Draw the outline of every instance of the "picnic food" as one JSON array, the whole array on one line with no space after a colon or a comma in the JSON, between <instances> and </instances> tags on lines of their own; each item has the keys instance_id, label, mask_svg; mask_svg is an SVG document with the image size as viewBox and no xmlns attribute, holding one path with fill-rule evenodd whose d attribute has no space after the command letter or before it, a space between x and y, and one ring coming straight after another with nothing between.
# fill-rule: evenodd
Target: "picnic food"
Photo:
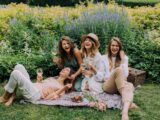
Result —
<instances>
[{"instance_id":1,"label":"picnic food","mask_svg":"<svg viewBox=\"0 0 160 120\"><path fill-rule=\"evenodd\" d=\"M78 95L76 96L71 97L72 102L78 102L76 103L82 102L82 97Z\"/></svg>"}]
</instances>

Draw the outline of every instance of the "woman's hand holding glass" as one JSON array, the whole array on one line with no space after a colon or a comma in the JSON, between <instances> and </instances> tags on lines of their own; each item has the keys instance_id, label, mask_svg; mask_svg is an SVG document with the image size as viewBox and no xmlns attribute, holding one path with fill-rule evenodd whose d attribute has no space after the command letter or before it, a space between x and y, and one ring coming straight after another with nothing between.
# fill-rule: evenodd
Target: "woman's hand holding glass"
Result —
<instances>
[{"instance_id":1,"label":"woman's hand holding glass","mask_svg":"<svg viewBox=\"0 0 160 120\"><path fill-rule=\"evenodd\" d=\"M38 68L36 72L37 72L37 81L35 82L41 82L43 79L43 72L42 68Z\"/></svg>"},{"instance_id":2,"label":"woman's hand holding glass","mask_svg":"<svg viewBox=\"0 0 160 120\"><path fill-rule=\"evenodd\" d=\"M93 71L89 68L89 66L83 63L81 66L82 68L82 74L86 77L91 77L93 75Z\"/></svg>"},{"instance_id":3,"label":"woman's hand holding glass","mask_svg":"<svg viewBox=\"0 0 160 120\"><path fill-rule=\"evenodd\" d=\"M85 77L92 77L93 76L93 72L89 70L84 70L86 71L82 72Z\"/></svg>"},{"instance_id":4,"label":"woman's hand holding glass","mask_svg":"<svg viewBox=\"0 0 160 120\"><path fill-rule=\"evenodd\" d=\"M95 66L91 63L89 61L88 65L89 69L93 71L97 71L96 70Z\"/></svg>"}]
</instances>

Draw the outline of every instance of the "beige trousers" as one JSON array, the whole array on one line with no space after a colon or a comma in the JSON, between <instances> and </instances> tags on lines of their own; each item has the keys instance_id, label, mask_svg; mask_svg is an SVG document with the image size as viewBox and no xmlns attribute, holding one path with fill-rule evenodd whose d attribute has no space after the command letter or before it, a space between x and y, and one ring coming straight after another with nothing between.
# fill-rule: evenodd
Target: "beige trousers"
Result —
<instances>
[{"instance_id":1,"label":"beige trousers","mask_svg":"<svg viewBox=\"0 0 160 120\"><path fill-rule=\"evenodd\" d=\"M111 74L110 78L103 83L102 87L105 92L112 94L119 92L121 94L122 98L122 102L124 103L126 101L132 102L133 100L133 96L134 88L132 83L127 82L127 79L124 74L121 68L116 68L112 74Z\"/></svg>"},{"instance_id":2,"label":"beige trousers","mask_svg":"<svg viewBox=\"0 0 160 120\"><path fill-rule=\"evenodd\" d=\"M31 102L35 102L39 99L40 99L41 96L39 91L31 81L28 73L23 65L19 64L17 65L16 65L10 76L10 78L8 82L5 87L5 90L10 93L13 93L14 92L16 88L18 88L24 97Z\"/></svg>"}]
</instances>

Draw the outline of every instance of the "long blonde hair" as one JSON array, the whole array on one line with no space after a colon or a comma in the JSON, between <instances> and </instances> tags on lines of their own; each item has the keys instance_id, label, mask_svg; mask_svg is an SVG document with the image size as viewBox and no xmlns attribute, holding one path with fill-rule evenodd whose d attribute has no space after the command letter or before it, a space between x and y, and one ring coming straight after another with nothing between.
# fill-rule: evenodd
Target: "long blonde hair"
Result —
<instances>
[{"instance_id":1,"label":"long blonde hair","mask_svg":"<svg viewBox=\"0 0 160 120\"><path fill-rule=\"evenodd\" d=\"M112 58L111 45L113 41L116 41L117 42L119 46L119 50L117 54L115 64L115 68L120 66L121 61L120 52L122 49L122 44L119 38L117 37L112 37L111 41L109 42L107 51L109 60L110 71L111 71L113 67L114 67L112 62Z\"/></svg>"},{"instance_id":2,"label":"long blonde hair","mask_svg":"<svg viewBox=\"0 0 160 120\"><path fill-rule=\"evenodd\" d=\"M86 37L92 40L91 43L92 41L92 47L90 48L91 50L90 49L91 53L91 57L94 57L98 50L98 48L93 40L91 39L94 39L90 37ZM82 58L84 58L86 55L87 57L87 51L84 45L85 39L81 44L81 45Z\"/></svg>"}]
</instances>

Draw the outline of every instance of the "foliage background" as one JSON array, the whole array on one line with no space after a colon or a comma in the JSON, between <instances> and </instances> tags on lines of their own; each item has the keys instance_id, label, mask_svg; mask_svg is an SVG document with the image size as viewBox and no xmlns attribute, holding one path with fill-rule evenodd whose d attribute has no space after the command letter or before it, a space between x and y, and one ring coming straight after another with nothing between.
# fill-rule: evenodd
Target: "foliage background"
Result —
<instances>
[{"instance_id":1,"label":"foliage background","mask_svg":"<svg viewBox=\"0 0 160 120\"><path fill-rule=\"evenodd\" d=\"M158 77L160 74L160 57L159 53L160 49L160 4L158 4L154 7L146 7L134 8L120 7L114 3L106 5L100 4L95 5L91 3L88 3L88 7L82 4L77 6L73 8L53 7L30 7L24 4L11 4L7 6L0 8L0 69L0 80L2 81L8 78L11 71L16 63L22 63L28 70L32 78L35 78L35 69L39 67L43 67L45 76L56 75L59 71L54 69L57 67L52 63L52 58L57 48L57 43L59 39L62 35L67 35L71 36L76 44L80 47L80 38L82 34L86 34L90 32L93 32L97 34L100 40L101 45L100 50L101 53L105 53L105 49L108 42L112 36L116 36L120 37L123 42L123 47L130 59L130 66L147 71L147 78L154 82L160 82L160 78Z\"/></svg>"},{"instance_id":2,"label":"foliage background","mask_svg":"<svg viewBox=\"0 0 160 120\"><path fill-rule=\"evenodd\" d=\"M118 4L122 4L126 6L134 7L137 6L156 6L154 5L160 2L159 0L115 0Z\"/></svg>"},{"instance_id":3,"label":"foliage background","mask_svg":"<svg viewBox=\"0 0 160 120\"><path fill-rule=\"evenodd\" d=\"M7 0L3 1L5 0L0 0L0 4L4 4L17 3L24 3L29 5L40 6L54 6L52 5L56 6L54 5L67 6L76 6L74 5L79 4L83 2L86 6L87 4L88 3L86 2L91 1L95 3L104 1L102 2L106 3L109 1L107 0L66 0L68 1L64 0Z\"/></svg>"},{"instance_id":4,"label":"foliage background","mask_svg":"<svg viewBox=\"0 0 160 120\"><path fill-rule=\"evenodd\" d=\"M116 3L126 5L131 7L140 6L153 6L157 3L160 2L159 0L66 0L68 1L64 0L0 0L0 4L4 4L17 3L24 3L29 5L38 6L54 6L52 5L56 6L54 5L67 6L74 6L78 4L84 3L87 7L89 1L93 2L94 3L103 2L107 4L108 2L113 1L118 2Z\"/></svg>"}]
</instances>

